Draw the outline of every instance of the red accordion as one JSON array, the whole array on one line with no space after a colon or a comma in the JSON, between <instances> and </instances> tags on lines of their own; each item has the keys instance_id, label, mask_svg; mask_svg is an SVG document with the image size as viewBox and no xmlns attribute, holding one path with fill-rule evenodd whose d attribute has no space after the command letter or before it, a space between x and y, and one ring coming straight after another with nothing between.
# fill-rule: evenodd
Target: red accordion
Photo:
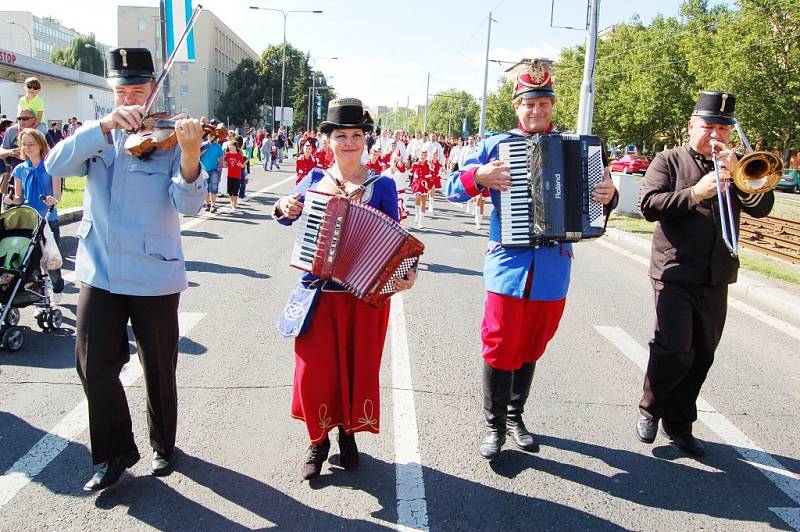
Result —
<instances>
[{"instance_id":1,"label":"red accordion","mask_svg":"<svg viewBox=\"0 0 800 532\"><path fill-rule=\"evenodd\" d=\"M358 298L373 307L379 307L395 292L394 280L403 277L418 265L418 259L425 249L423 243L411 235L393 219L382 212L365 204L355 203L345 197L309 190L306 195L290 265L313 274L324 280L334 280Z\"/></svg>"}]
</instances>

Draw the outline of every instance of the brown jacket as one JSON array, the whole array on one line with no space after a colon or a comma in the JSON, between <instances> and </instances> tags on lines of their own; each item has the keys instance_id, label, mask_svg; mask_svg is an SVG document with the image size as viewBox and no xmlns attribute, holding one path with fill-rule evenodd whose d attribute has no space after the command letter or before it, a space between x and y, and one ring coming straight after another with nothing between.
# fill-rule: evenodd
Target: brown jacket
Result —
<instances>
[{"instance_id":1,"label":"brown jacket","mask_svg":"<svg viewBox=\"0 0 800 532\"><path fill-rule=\"evenodd\" d=\"M716 197L697 202L691 198L690 188L713 168L709 161L704 161L685 145L658 153L647 170L641 192L640 209L646 220L658 222L653 235L649 274L651 278L667 282L719 285L736 282L739 259L732 256L723 242L718 201ZM734 221L738 233L740 210L754 217L759 218L768 215L775 200L772 191L763 194L747 195L737 191L732 198Z\"/></svg>"}]
</instances>

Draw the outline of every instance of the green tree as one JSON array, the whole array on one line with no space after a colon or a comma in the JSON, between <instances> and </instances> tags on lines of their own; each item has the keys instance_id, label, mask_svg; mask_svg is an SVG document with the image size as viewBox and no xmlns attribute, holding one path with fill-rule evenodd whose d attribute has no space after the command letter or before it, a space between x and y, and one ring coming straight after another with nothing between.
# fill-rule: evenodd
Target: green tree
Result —
<instances>
[{"instance_id":1,"label":"green tree","mask_svg":"<svg viewBox=\"0 0 800 532\"><path fill-rule=\"evenodd\" d=\"M93 33L88 35L81 35L72 40L66 49L56 48L51 52L51 62L73 69L105 77L104 66L103 53L100 49L96 48L97 44ZM86 44L92 45L88 48Z\"/></svg>"},{"instance_id":2,"label":"green tree","mask_svg":"<svg viewBox=\"0 0 800 532\"><path fill-rule=\"evenodd\" d=\"M263 102L263 93L252 89L259 86L259 78L256 63L251 59L245 58L228 74L228 83L226 91L221 97L215 113L217 117L227 118L231 123L252 126L257 125L261 115L261 106Z\"/></svg>"},{"instance_id":3,"label":"green tree","mask_svg":"<svg viewBox=\"0 0 800 532\"><path fill-rule=\"evenodd\" d=\"M450 89L434 96L429 103L428 114L428 131L443 134L450 134L456 136L463 136L477 129L480 109L475 101L469 93L463 90ZM462 130L463 120L466 116L467 120L467 131Z\"/></svg>"},{"instance_id":4,"label":"green tree","mask_svg":"<svg viewBox=\"0 0 800 532\"><path fill-rule=\"evenodd\" d=\"M514 128L517 122L516 116L512 101L513 93L515 84L515 80L513 76L509 76L501 79L498 83L498 89L487 94L486 119L486 130L496 132L507 131Z\"/></svg>"}]
</instances>

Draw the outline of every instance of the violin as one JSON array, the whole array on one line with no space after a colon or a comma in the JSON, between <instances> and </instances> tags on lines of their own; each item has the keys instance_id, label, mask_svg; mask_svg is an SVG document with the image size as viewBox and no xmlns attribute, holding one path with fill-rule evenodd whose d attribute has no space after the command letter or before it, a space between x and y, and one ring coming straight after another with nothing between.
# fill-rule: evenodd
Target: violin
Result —
<instances>
[{"instance_id":1,"label":"violin","mask_svg":"<svg viewBox=\"0 0 800 532\"><path fill-rule=\"evenodd\" d=\"M148 159L154 151L161 149L168 149L174 147L177 142L177 135L175 129L175 119L167 119L165 113L156 113L145 118L141 128L135 133L130 135L125 142L125 149L132 155L141 159ZM209 140L213 138L227 140L229 131L221 124L214 126L210 124L203 124L202 127Z\"/></svg>"}]
</instances>

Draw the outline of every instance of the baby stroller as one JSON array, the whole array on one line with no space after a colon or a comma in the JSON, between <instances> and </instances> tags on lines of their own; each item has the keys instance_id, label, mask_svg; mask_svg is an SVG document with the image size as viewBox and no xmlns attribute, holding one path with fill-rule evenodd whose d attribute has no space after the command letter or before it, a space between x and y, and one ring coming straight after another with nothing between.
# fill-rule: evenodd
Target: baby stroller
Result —
<instances>
[{"instance_id":1,"label":"baby stroller","mask_svg":"<svg viewBox=\"0 0 800 532\"><path fill-rule=\"evenodd\" d=\"M48 273L41 267L42 253L42 244L45 233L46 219L41 217L35 209L27 206L20 206L9 209L0 215L0 305L2 309L0 313L0 348L15 352L25 344L22 330L18 326L20 319L20 309L32 305L36 307L35 317L41 330L55 330L61 327L63 319L61 311L53 306L51 282Z\"/></svg>"}]
</instances>

